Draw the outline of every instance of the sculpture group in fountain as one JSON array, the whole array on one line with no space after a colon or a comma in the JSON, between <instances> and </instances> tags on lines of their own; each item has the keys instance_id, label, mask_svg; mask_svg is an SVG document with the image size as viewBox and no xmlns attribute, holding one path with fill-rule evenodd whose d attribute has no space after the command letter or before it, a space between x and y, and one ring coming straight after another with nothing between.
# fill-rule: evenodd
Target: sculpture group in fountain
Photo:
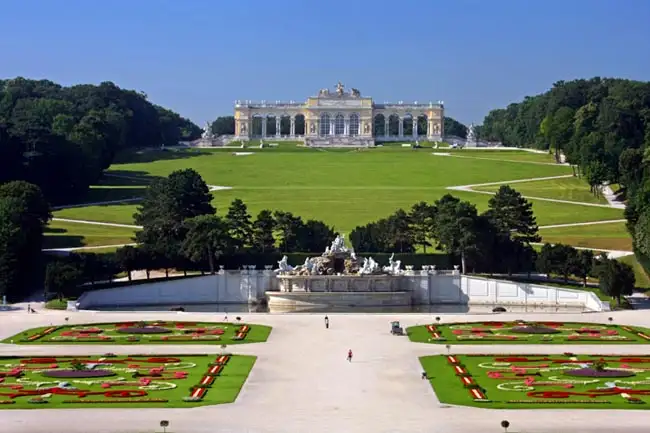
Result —
<instances>
[{"instance_id":1,"label":"sculpture group in fountain","mask_svg":"<svg viewBox=\"0 0 650 433\"><path fill-rule=\"evenodd\" d=\"M287 261L287 256L283 256L282 260L278 262L278 267L274 273L293 275L333 275L337 274L348 275L401 275L401 260L394 261L394 253L389 260L389 265L382 268L372 257L364 258L361 264L354 250L345 246L345 240L343 236L337 235L333 242L328 246L323 254L318 257L306 258L304 263L294 268Z\"/></svg>"}]
</instances>

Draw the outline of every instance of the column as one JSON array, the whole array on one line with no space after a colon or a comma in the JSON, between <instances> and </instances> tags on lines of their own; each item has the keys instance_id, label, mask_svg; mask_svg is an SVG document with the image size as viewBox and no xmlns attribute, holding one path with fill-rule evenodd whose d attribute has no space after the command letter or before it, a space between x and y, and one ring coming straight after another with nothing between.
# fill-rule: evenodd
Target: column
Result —
<instances>
[{"instance_id":1,"label":"column","mask_svg":"<svg viewBox=\"0 0 650 433\"><path fill-rule=\"evenodd\" d=\"M404 118L400 118L399 121L399 123L398 134L401 139L403 136L403 126Z\"/></svg>"},{"instance_id":2,"label":"column","mask_svg":"<svg viewBox=\"0 0 650 433\"><path fill-rule=\"evenodd\" d=\"M433 128L433 124L434 126L433 119L429 118L428 119L428 125L427 134L428 138L433 138L433 133L434 135Z\"/></svg>"},{"instance_id":3,"label":"column","mask_svg":"<svg viewBox=\"0 0 650 433\"><path fill-rule=\"evenodd\" d=\"M275 136L278 137L280 137L280 129L281 119L280 117L276 117L276 132Z\"/></svg>"},{"instance_id":4,"label":"column","mask_svg":"<svg viewBox=\"0 0 650 433\"><path fill-rule=\"evenodd\" d=\"M415 117L413 120L413 136L416 140L418 137L418 117Z\"/></svg>"},{"instance_id":5,"label":"column","mask_svg":"<svg viewBox=\"0 0 650 433\"><path fill-rule=\"evenodd\" d=\"M330 117L330 134L328 135L334 136L335 134L335 117Z\"/></svg>"},{"instance_id":6,"label":"column","mask_svg":"<svg viewBox=\"0 0 650 433\"><path fill-rule=\"evenodd\" d=\"M267 118L266 116L262 118L262 130L261 134L262 138L264 138L266 137L267 127Z\"/></svg>"},{"instance_id":7,"label":"column","mask_svg":"<svg viewBox=\"0 0 650 433\"><path fill-rule=\"evenodd\" d=\"M290 119L290 136L293 137L295 136L295 116L291 116Z\"/></svg>"},{"instance_id":8,"label":"column","mask_svg":"<svg viewBox=\"0 0 650 433\"><path fill-rule=\"evenodd\" d=\"M386 138L389 137L389 133L390 119L389 117L384 117L384 135Z\"/></svg>"},{"instance_id":9,"label":"column","mask_svg":"<svg viewBox=\"0 0 650 433\"><path fill-rule=\"evenodd\" d=\"M350 134L350 121L349 117L346 117L344 123L344 136L349 136Z\"/></svg>"}]
</instances>

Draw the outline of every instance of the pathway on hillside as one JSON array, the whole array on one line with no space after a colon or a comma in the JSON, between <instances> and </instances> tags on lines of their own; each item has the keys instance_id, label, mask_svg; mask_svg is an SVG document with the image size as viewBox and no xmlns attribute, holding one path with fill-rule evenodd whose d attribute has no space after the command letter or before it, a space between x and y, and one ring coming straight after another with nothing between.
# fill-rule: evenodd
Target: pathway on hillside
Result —
<instances>
[{"instance_id":1,"label":"pathway on hillside","mask_svg":"<svg viewBox=\"0 0 650 433\"><path fill-rule=\"evenodd\" d=\"M535 161L518 160L500 159L492 158L475 156L459 155L448 152L434 152L433 155L437 156L441 156L458 158L471 159L484 160L504 162L521 163L536 165L566 166L570 166L570 164L566 163L543 162Z\"/></svg>"}]
</instances>

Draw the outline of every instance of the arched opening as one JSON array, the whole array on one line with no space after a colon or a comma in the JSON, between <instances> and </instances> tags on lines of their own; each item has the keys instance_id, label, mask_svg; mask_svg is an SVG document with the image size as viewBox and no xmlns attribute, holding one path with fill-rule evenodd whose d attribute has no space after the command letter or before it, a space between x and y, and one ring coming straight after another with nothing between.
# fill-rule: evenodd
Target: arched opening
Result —
<instances>
[{"instance_id":1,"label":"arched opening","mask_svg":"<svg viewBox=\"0 0 650 433\"><path fill-rule=\"evenodd\" d=\"M408 136L413 136L413 118L411 114L407 114L403 117L402 122L402 128L403 136L410 137Z\"/></svg>"},{"instance_id":2,"label":"arched opening","mask_svg":"<svg viewBox=\"0 0 650 433\"><path fill-rule=\"evenodd\" d=\"M261 137L262 135L262 126L264 119L261 115L254 115L252 119L252 126L251 135L255 137Z\"/></svg>"},{"instance_id":3,"label":"arched opening","mask_svg":"<svg viewBox=\"0 0 650 433\"><path fill-rule=\"evenodd\" d=\"M418 136L427 136L428 130L428 119L426 115L421 115L417 117L417 119L418 131L417 129Z\"/></svg>"},{"instance_id":4,"label":"arched opening","mask_svg":"<svg viewBox=\"0 0 650 433\"><path fill-rule=\"evenodd\" d=\"M319 135L321 136L325 136L330 135L330 118L329 114L325 113L323 114L322 114L320 118L320 122Z\"/></svg>"},{"instance_id":5,"label":"arched opening","mask_svg":"<svg viewBox=\"0 0 650 433\"><path fill-rule=\"evenodd\" d=\"M305 135L305 116L301 114L299 114L295 116L295 120L294 133L296 135Z\"/></svg>"},{"instance_id":6,"label":"arched opening","mask_svg":"<svg viewBox=\"0 0 650 433\"><path fill-rule=\"evenodd\" d=\"M291 124L291 120L289 116L290 115L282 115L280 119L280 135L283 136L289 136L290 134Z\"/></svg>"},{"instance_id":7,"label":"arched opening","mask_svg":"<svg viewBox=\"0 0 650 433\"><path fill-rule=\"evenodd\" d=\"M341 114L337 114L335 118L334 129L335 127L335 135L344 135L345 131L345 119L343 115Z\"/></svg>"},{"instance_id":8,"label":"arched opening","mask_svg":"<svg viewBox=\"0 0 650 433\"><path fill-rule=\"evenodd\" d=\"M388 132L387 136L397 136L399 133L399 124L400 120L398 115L394 114L393 114L389 116L388 121Z\"/></svg>"},{"instance_id":9,"label":"arched opening","mask_svg":"<svg viewBox=\"0 0 650 433\"><path fill-rule=\"evenodd\" d=\"M349 135L351 136L355 136L359 135L359 115L355 113L354 113L350 115L349 126Z\"/></svg>"},{"instance_id":10,"label":"arched opening","mask_svg":"<svg viewBox=\"0 0 650 433\"><path fill-rule=\"evenodd\" d=\"M376 137L381 136L385 136L386 134L386 120L384 115L382 114L377 114L374 118L373 124L374 132L374 136Z\"/></svg>"},{"instance_id":11,"label":"arched opening","mask_svg":"<svg viewBox=\"0 0 650 433\"><path fill-rule=\"evenodd\" d=\"M266 136L275 136L276 134L276 116L271 114L266 117Z\"/></svg>"}]
</instances>

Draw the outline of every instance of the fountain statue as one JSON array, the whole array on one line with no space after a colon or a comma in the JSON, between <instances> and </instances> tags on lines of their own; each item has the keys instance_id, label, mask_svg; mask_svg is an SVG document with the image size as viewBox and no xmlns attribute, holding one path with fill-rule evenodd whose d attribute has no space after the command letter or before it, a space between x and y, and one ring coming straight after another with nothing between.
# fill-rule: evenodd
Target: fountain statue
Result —
<instances>
[{"instance_id":1,"label":"fountain statue","mask_svg":"<svg viewBox=\"0 0 650 433\"><path fill-rule=\"evenodd\" d=\"M384 267L383 271L391 275L400 275L402 272L400 268L401 268L401 261L399 260L395 261L394 258L394 253L390 255L389 261L389 265Z\"/></svg>"},{"instance_id":2,"label":"fountain statue","mask_svg":"<svg viewBox=\"0 0 650 433\"><path fill-rule=\"evenodd\" d=\"M466 146L469 147L476 147L477 143L476 136L475 127L473 123L469 126L468 130L466 142Z\"/></svg>"},{"instance_id":3,"label":"fountain statue","mask_svg":"<svg viewBox=\"0 0 650 433\"><path fill-rule=\"evenodd\" d=\"M278 264L278 269L275 270L276 273L284 273L293 271L295 269L290 265L288 263L288 256L284 255L281 260L277 262Z\"/></svg>"}]
</instances>

